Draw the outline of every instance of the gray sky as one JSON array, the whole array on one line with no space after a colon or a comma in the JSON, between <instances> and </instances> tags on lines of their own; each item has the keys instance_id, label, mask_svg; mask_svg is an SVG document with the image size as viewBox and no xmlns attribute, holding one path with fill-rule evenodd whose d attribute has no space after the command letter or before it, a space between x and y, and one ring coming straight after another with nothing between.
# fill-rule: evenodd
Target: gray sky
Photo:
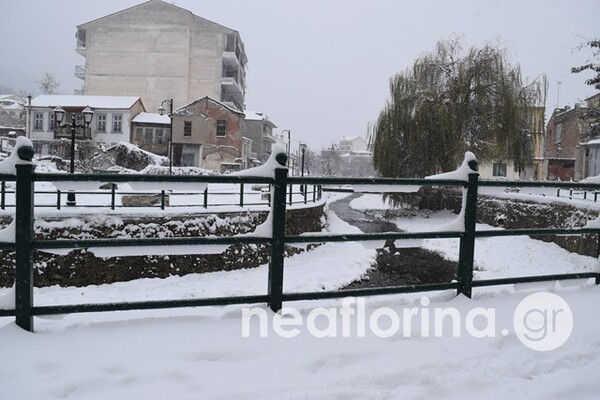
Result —
<instances>
[{"instance_id":1,"label":"gray sky","mask_svg":"<svg viewBox=\"0 0 600 400\"><path fill-rule=\"evenodd\" d=\"M454 34L463 36L467 47L498 42L507 49L511 63L520 63L524 81L546 73L550 84L547 107L555 108L558 94L560 105L573 104L595 93L584 81L590 74L570 74L570 67L584 63L591 55L590 50L577 51L576 47L585 40L599 36L600 1L596 0L412 0L230 0L226 1L176 0L175 4L205 18L239 31L245 45L249 60L246 101L248 110L265 112L278 127L276 132L291 129L293 142L304 141L316 151L346 136L365 135L368 122L375 121L389 94L388 83L391 76L406 69L422 54L433 50L435 43ZM66 94L81 86L82 81L74 77L74 66L85 62L75 51L75 26L143 2L139 0L0 0L1 19L0 24L0 83L15 88L38 92L37 82L45 72L52 73L61 82L60 91Z\"/></svg>"}]
</instances>

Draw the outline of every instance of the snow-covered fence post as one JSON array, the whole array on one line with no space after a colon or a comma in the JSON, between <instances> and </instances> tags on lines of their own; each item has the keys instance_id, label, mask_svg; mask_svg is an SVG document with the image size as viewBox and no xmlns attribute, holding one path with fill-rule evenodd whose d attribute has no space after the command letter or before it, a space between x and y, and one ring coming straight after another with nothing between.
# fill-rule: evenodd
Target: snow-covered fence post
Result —
<instances>
[{"instance_id":1,"label":"snow-covered fence post","mask_svg":"<svg viewBox=\"0 0 600 400\"><path fill-rule=\"evenodd\" d=\"M32 313L33 301L33 247L34 231L33 227L34 217L34 187L33 174L35 167L31 162L34 153L33 147L21 146L16 150L21 161L16 164L16 204L15 219L16 223L15 242L16 256L15 279L15 306L16 324L27 331L33 332L33 317Z\"/></svg>"},{"instance_id":2,"label":"snow-covered fence post","mask_svg":"<svg viewBox=\"0 0 600 400\"><path fill-rule=\"evenodd\" d=\"M269 264L268 285L269 305L272 311L277 312L282 309L283 279L285 232L286 204L286 199L287 177L288 171L285 167L287 160L287 153L277 153L276 160L282 166L274 169L275 173L275 180L271 204L272 222L272 230L271 255Z\"/></svg>"},{"instance_id":3,"label":"snow-covered fence post","mask_svg":"<svg viewBox=\"0 0 600 400\"><path fill-rule=\"evenodd\" d=\"M458 294L463 294L471 299L472 287L475 238L477 203L478 181L479 173L474 173L469 173L466 191L466 196L464 218L464 234L460 240L458 275ZM473 171L477 169L476 163L474 165Z\"/></svg>"},{"instance_id":4,"label":"snow-covered fence post","mask_svg":"<svg viewBox=\"0 0 600 400\"><path fill-rule=\"evenodd\" d=\"M5 200L6 192L5 181L3 181L1 182L1 186L0 203L1 203L0 207L3 211L5 208Z\"/></svg>"},{"instance_id":5,"label":"snow-covered fence post","mask_svg":"<svg viewBox=\"0 0 600 400\"><path fill-rule=\"evenodd\" d=\"M242 182L240 185L240 199L239 204L240 202L240 207L244 207L244 185Z\"/></svg>"}]
</instances>

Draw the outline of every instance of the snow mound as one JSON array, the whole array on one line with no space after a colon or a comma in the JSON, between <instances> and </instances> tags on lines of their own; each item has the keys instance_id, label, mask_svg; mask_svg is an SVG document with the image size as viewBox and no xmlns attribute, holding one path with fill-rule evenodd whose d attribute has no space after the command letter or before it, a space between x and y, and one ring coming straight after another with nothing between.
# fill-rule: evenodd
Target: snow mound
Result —
<instances>
[{"instance_id":1,"label":"snow mound","mask_svg":"<svg viewBox=\"0 0 600 400\"><path fill-rule=\"evenodd\" d=\"M18 150L22 147L33 147L32 142L27 138L22 136L17 138L14 148L10 156L0 162L0 174L16 175L16 169L15 165L19 163L27 162L20 159L18 154Z\"/></svg>"},{"instance_id":2,"label":"snow mound","mask_svg":"<svg viewBox=\"0 0 600 400\"><path fill-rule=\"evenodd\" d=\"M277 168L288 168L285 166L280 164L276 158L279 153L287 154L285 149L281 144L277 144L273 146L271 154L267 161L264 164L257 167L235 172L229 175L236 176L244 176L267 177L274 177L276 167Z\"/></svg>"},{"instance_id":3,"label":"snow mound","mask_svg":"<svg viewBox=\"0 0 600 400\"><path fill-rule=\"evenodd\" d=\"M442 179L455 180L468 181L469 174L473 173L477 173L477 171L471 168L470 164L476 163L477 161L475 154L469 151L468 150L465 154L462 164L454 171L438 174L425 177L425 179Z\"/></svg>"}]
</instances>

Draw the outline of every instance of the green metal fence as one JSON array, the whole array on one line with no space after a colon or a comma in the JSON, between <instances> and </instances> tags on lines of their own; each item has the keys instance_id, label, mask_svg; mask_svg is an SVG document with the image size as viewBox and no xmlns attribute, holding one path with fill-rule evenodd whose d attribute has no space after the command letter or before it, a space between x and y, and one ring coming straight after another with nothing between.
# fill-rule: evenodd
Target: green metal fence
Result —
<instances>
[{"instance_id":1,"label":"green metal fence","mask_svg":"<svg viewBox=\"0 0 600 400\"><path fill-rule=\"evenodd\" d=\"M0 310L0 316L15 316L17 325L29 331L34 330L33 317L41 315L143 309L150 309L256 303L266 303L276 313L286 301L305 300L441 290L451 289L470 298L473 287L556 280L594 278L600 284L600 273L593 272L521 277L473 281L473 261L476 238L515 235L567 235L600 234L600 229L565 229L561 228L533 229L475 230L478 188L483 186L579 188L585 190L600 190L600 185L551 182L539 182L479 181L477 172L470 174L467 181L459 180L297 177L289 177L285 168L285 154L278 158L283 167L275 169L274 177L210 176L186 176L74 174L38 174L34 172L35 166L29 163L17 164L16 187L17 202L15 214L16 222L16 243L0 243L0 250L16 250L16 306L14 310ZM271 186L272 237L237 236L188 238L61 240L36 240L33 233L34 213L34 183L59 180L67 181L154 182L210 182L248 184L267 184ZM49 249L106 247L174 245L182 244L219 244L223 245L242 244L270 244L271 251L266 286L266 293L262 295L99 304L35 306L33 295L33 255L35 251ZM360 234L342 234L285 235L285 221L288 185L346 185L410 185L465 188L465 231L424 232L414 233L399 232ZM284 269L284 244L421 239L427 238L460 238L458 275L455 282L333 291L291 293L283 292ZM0 176L8 181L16 177Z\"/></svg>"}]
</instances>

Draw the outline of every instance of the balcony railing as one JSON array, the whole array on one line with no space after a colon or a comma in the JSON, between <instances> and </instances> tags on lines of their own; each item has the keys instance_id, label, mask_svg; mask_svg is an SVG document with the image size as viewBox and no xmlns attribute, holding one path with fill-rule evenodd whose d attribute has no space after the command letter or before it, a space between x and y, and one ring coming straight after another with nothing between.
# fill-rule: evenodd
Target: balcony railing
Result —
<instances>
[{"instance_id":1,"label":"balcony railing","mask_svg":"<svg viewBox=\"0 0 600 400\"><path fill-rule=\"evenodd\" d=\"M80 65L76 65L75 67L75 71L74 75L78 78L83 80L84 78L85 80L85 66Z\"/></svg>"}]
</instances>

